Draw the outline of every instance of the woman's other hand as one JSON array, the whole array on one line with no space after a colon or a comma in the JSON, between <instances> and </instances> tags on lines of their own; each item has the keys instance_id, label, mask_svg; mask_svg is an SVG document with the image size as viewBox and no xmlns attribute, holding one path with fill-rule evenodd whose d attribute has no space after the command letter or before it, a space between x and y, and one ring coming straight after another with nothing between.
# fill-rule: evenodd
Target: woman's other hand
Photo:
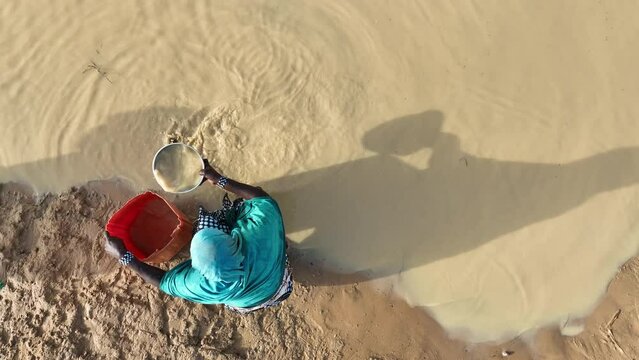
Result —
<instances>
[{"instance_id":1,"label":"woman's other hand","mask_svg":"<svg viewBox=\"0 0 639 360\"><path fill-rule=\"evenodd\" d=\"M105 231L103 234L105 241L105 252L115 258L119 259L126 253L127 249L126 249L122 240L116 237L112 236L107 232Z\"/></svg>"},{"instance_id":2,"label":"woman's other hand","mask_svg":"<svg viewBox=\"0 0 639 360\"><path fill-rule=\"evenodd\" d=\"M204 164L205 166L203 170L201 170L200 175L204 176L206 180L209 180L215 183L222 177L220 173L211 166L207 159L204 159Z\"/></svg>"},{"instance_id":3,"label":"woman's other hand","mask_svg":"<svg viewBox=\"0 0 639 360\"><path fill-rule=\"evenodd\" d=\"M128 263L128 267L138 274L147 282L159 288L160 283L166 272L166 271L144 263L134 258ZM103 234L105 241L105 251L110 255L120 260L127 251L122 240L109 234L106 230Z\"/></svg>"},{"instance_id":4,"label":"woman's other hand","mask_svg":"<svg viewBox=\"0 0 639 360\"><path fill-rule=\"evenodd\" d=\"M216 170L212 167L206 159L204 159L204 168L200 173L205 179L227 191L232 193L243 199L248 200L257 197L264 197L269 196L265 191L258 187L253 186L235 181L234 179L224 178L226 179L221 186L218 183L223 176Z\"/></svg>"}]
</instances>

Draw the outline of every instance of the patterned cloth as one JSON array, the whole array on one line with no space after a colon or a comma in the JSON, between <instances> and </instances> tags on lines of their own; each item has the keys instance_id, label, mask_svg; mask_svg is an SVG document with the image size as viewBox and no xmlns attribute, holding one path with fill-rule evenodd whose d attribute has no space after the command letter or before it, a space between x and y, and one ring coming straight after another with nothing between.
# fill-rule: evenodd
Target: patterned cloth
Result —
<instances>
[{"instance_id":1,"label":"patterned cloth","mask_svg":"<svg viewBox=\"0 0 639 360\"><path fill-rule=\"evenodd\" d=\"M230 200L227 193L225 194L223 199L222 208L212 212L208 212L200 205L198 218L194 227L194 234L203 229L211 227L219 229L228 234L231 234L231 224L233 224L237 212L243 201L241 197L232 202Z\"/></svg>"},{"instance_id":2,"label":"patterned cloth","mask_svg":"<svg viewBox=\"0 0 639 360\"><path fill-rule=\"evenodd\" d=\"M226 308L241 314L247 314L254 311L278 305L289 297L293 290L293 280L291 268L287 258L286 266L281 284L277 291L272 298L268 300L264 303L254 307L248 308L242 308L230 306L226 305Z\"/></svg>"},{"instance_id":3,"label":"patterned cloth","mask_svg":"<svg viewBox=\"0 0 639 360\"><path fill-rule=\"evenodd\" d=\"M241 198L235 199L232 203L227 194L225 194L222 203L222 208L210 213L200 205L198 218L194 227L194 234L203 229L212 227L220 230L230 235L232 229L232 225L235 221L237 212L244 200ZM249 308L242 308L226 305L226 308L242 314L246 314L258 310L278 305L289 297L293 289L293 278L291 268L288 259L286 259L286 265L281 285L273 296L265 302L259 305Z\"/></svg>"}]
</instances>

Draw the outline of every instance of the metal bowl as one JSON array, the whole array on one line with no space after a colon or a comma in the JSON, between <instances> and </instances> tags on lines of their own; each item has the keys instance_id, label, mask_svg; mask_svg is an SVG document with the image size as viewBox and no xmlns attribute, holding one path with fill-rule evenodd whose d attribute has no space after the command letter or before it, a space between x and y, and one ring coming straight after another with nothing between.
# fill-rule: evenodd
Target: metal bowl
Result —
<instances>
[{"instance_id":1,"label":"metal bowl","mask_svg":"<svg viewBox=\"0 0 639 360\"><path fill-rule=\"evenodd\" d=\"M153 159L152 170L154 177L158 183L165 191L175 193L186 193L191 191L197 188L201 184L205 177L200 174L196 184L194 178L194 185L192 188L180 189L180 191L170 191L164 188L161 183L158 179L156 174L157 172L157 162L168 149L175 149L175 147L183 147L187 153L192 153L194 157L198 158L201 165L201 169L204 169L205 166L203 158L201 156L193 146L183 143L176 142L164 146L157 151Z\"/></svg>"}]
</instances>

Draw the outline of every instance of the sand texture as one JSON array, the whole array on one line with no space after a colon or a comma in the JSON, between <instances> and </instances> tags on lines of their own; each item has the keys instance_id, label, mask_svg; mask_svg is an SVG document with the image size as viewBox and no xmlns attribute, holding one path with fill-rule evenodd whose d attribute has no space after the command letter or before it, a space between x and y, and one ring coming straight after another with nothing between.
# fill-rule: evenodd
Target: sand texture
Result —
<instances>
[{"instance_id":1,"label":"sand texture","mask_svg":"<svg viewBox=\"0 0 639 360\"><path fill-rule=\"evenodd\" d=\"M628 359L638 357L639 313L635 300L639 294L639 259L635 258L625 265L610 286L605 298L585 324L586 331L575 337L562 337L556 329L541 330L536 336L512 341L500 345L480 344L469 345L449 338L445 331L422 311L408 306L402 301L353 276L331 274L295 251L292 256L297 281L294 295L282 306L246 316L239 316L219 306L204 306L169 297L150 287L106 256L101 248L101 225L121 203L113 200L112 185L75 189L57 196L34 197L12 185L3 185L0 191L0 251L8 261L8 286L0 292L0 359L60 358L67 359L320 359L478 359L499 358L502 351L512 351L511 359Z\"/></svg>"},{"instance_id":2,"label":"sand texture","mask_svg":"<svg viewBox=\"0 0 639 360\"><path fill-rule=\"evenodd\" d=\"M124 341L121 326L154 325L168 335L173 328L175 342L155 346L186 346L184 332L204 338L210 328L193 328L195 316L180 324L177 317L204 309L164 299L102 258L94 235L104 224L106 214L89 219L64 217L76 208L67 190L97 180L116 180L136 191L159 188L150 169L153 153L171 138L192 145L226 176L262 186L280 202L292 249L308 264L366 279L433 317L454 338L476 343L538 338L539 329L556 328L575 339L550 337L556 344L572 344L595 330L587 325L620 266L636 255L639 248L639 107L637 2L604 0L538 2L533 0L466 2L434 1L170 1L3 1L0 11L0 123L4 140L0 150L0 183L19 182L35 190L47 202L30 207L15 200L4 209L27 231L3 233L3 241L17 246L26 258L13 259L9 269L18 280L8 290L11 324L23 314L24 303L42 308L39 321L51 322L49 330L85 349ZM325 346L326 357L335 356L339 342L328 346L325 337L333 333L320 325L281 337L305 349ZM295 299L287 310L275 310L267 316L299 316L300 324L309 318L304 311L322 311L328 304L304 303ZM87 323L83 318L123 301L140 301L135 313L109 307L111 325ZM353 278L337 276L338 283L308 291L339 293L355 286ZM266 353L263 342L231 336L233 346ZM208 201L214 190L199 188L177 200L194 203ZM234 330L248 321L216 314ZM373 299L353 300L352 311L374 305ZM130 342L140 344L158 333L147 329ZM616 330L633 312L623 309L612 327ZM355 345L358 332L351 328L353 335L340 335L343 342ZM575 346L597 360L590 342ZM19 336L39 342L45 330ZM377 345L366 340L352 348L373 349ZM58 238L35 229L59 228ZM16 326L6 337L29 328ZM75 328L86 337L63 333Z\"/></svg>"}]
</instances>

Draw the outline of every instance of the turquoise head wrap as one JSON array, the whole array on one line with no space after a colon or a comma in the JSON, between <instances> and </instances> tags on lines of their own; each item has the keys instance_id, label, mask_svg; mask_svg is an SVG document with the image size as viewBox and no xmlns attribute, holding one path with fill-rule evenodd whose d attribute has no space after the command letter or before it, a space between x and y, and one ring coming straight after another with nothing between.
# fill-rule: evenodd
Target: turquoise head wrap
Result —
<instances>
[{"instance_id":1,"label":"turquoise head wrap","mask_svg":"<svg viewBox=\"0 0 639 360\"><path fill-rule=\"evenodd\" d=\"M244 255L242 254L240 241L232 236L214 228L207 228L197 232L192 240L190 248L192 263L192 267L202 274L208 280L214 282L230 282L235 281L244 274Z\"/></svg>"}]
</instances>

